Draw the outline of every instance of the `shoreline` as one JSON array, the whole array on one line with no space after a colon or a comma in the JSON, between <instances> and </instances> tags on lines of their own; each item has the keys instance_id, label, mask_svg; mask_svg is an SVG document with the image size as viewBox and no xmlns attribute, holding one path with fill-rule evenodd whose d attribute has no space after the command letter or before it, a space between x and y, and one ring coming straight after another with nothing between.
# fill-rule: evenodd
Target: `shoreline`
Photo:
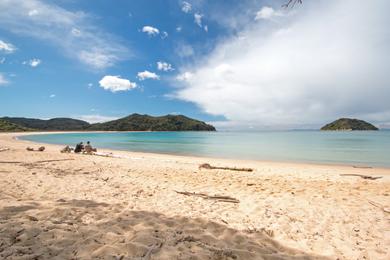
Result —
<instances>
[{"instance_id":1,"label":"shoreline","mask_svg":"<svg viewBox=\"0 0 390 260\"><path fill-rule=\"evenodd\" d=\"M334 167L338 168L341 167L359 169L372 169L379 170L386 173L390 175L390 167L382 166L360 165L337 163L302 162L298 161L266 160L247 159L222 157L204 156L200 156L185 154L166 153L148 152L142 152L107 148L103 148L96 147L100 151L115 153L124 153L135 154L141 156L148 156L171 157L186 158L190 159L205 160L211 159L212 160L225 161L227 162L232 161L244 163L257 164L270 164L292 166L307 166L330 167ZM27 140L20 139L19 136L36 135L54 134L79 133L124 133L120 131L55 131L53 132L28 132L0 133L0 137L3 134L10 135L16 140L20 141L27 142L34 144L50 146L59 146L70 145L68 144L56 144L44 143ZM145 132L143 131L126 131L132 133Z\"/></svg>"},{"instance_id":2,"label":"shoreline","mask_svg":"<svg viewBox=\"0 0 390 260\"><path fill-rule=\"evenodd\" d=\"M241 259L283 258L328 259L388 259L390 244L389 204L390 188L390 170L377 168L355 168L347 166L320 165L233 160L132 152L103 149L104 152L112 152L120 157L106 157L90 155L60 153L61 145L46 145L45 152L28 152L25 147L40 144L13 138L18 134L0 134L0 148L9 148L0 152L0 231L0 258L33 258L37 256L60 259L114 257L128 259L141 258L151 254L156 259L168 259L197 257L204 259L235 256ZM253 168L253 172L212 169L198 169L202 163L225 167ZM356 174L382 178L371 180L362 178ZM215 199L219 196L232 199Z\"/></svg>"}]
</instances>

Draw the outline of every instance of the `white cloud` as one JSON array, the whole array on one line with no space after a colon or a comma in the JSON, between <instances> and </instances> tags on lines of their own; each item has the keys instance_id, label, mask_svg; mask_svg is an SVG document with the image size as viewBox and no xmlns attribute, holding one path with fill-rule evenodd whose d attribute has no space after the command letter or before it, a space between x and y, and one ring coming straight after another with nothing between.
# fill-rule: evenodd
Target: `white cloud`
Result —
<instances>
[{"instance_id":1,"label":"white cloud","mask_svg":"<svg viewBox=\"0 0 390 260\"><path fill-rule=\"evenodd\" d=\"M181 10L186 13L187 13L191 12L192 8L192 5L189 3L185 1L184 0L181 4Z\"/></svg>"},{"instance_id":2,"label":"white cloud","mask_svg":"<svg viewBox=\"0 0 390 260\"><path fill-rule=\"evenodd\" d=\"M166 62L160 61L159 62L158 60L157 65L158 70L166 71L170 71L174 70L171 64L170 64Z\"/></svg>"},{"instance_id":3,"label":"white cloud","mask_svg":"<svg viewBox=\"0 0 390 260\"><path fill-rule=\"evenodd\" d=\"M168 37L168 33L165 31L164 30L161 34L161 38L164 39Z\"/></svg>"},{"instance_id":4,"label":"white cloud","mask_svg":"<svg viewBox=\"0 0 390 260\"><path fill-rule=\"evenodd\" d=\"M88 83L87 85L89 89L93 87L93 83Z\"/></svg>"},{"instance_id":5,"label":"white cloud","mask_svg":"<svg viewBox=\"0 0 390 260\"><path fill-rule=\"evenodd\" d=\"M256 13L255 20L259 20L262 19L267 20L273 18L273 17L282 16L282 13L279 11L275 11L272 7L264 6Z\"/></svg>"},{"instance_id":6,"label":"white cloud","mask_svg":"<svg viewBox=\"0 0 390 260\"><path fill-rule=\"evenodd\" d=\"M9 83L6 79L3 74L0 73L0 86L1 86L5 85Z\"/></svg>"},{"instance_id":7,"label":"white cloud","mask_svg":"<svg viewBox=\"0 0 390 260\"><path fill-rule=\"evenodd\" d=\"M133 89L137 87L137 84L129 81L128 79L124 79L119 76L114 76L106 75L99 81L100 87L101 87L106 90L108 90L115 93L115 92L122 91L127 91Z\"/></svg>"},{"instance_id":8,"label":"white cloud","mask_svg":"<svg viewBox=\"0 0 390 260\"><path fill-rule=\"evenodd\" d=\"M277 23L258 23L250 25L240 32L241 37L234 36L223 41L215 47L214 51L198 61L198 64L190 64L181 70L191 72L191 77L181 76L183 86L175 92L177 98L197 104L202 110L210 114L224 116L227 120L244 124L283 126L320 125L340 117L355 117L378 122L390 122L390 78L387 73L390 66L390 32L387 26L390 22L388 14L390 2L383 0L363 1L356 4L354 0L330 1L308 3L304 8L298 10L296 14L287 16Z\"/></svg>"},{"instance_id":9,"label":"white cloud","mask_svg":"<svg viewBox=\"0 0 390 260\"><path fill-rule=\"evenodd\" d=\"M194 50L191 45L190 45L186 43L181 43L176 47L176 51L175 49L177 55L183 58L193 56L194 54Z\"/></svg>"},{"instance_id":10,"label":"white cloud","mask_svg":"<svg viewBox=\"0 0 390 260\"><path fill-rule=\"evenodd\" d=\"M181 32L182 31L182 27L181 26L177 26L176 29L177 32Z\"/></svg>"},{"instance_id":11,"label":"white cloud","mask_svg":"<svg viewBox=\"0 0 390 260\"><path fill-rule=\"evenodd\" d=\"M178 75L176 78L178 81L188 81L193 77L193 73L189 72L185 72L183 73Z\"/></svg>"},{"instance_id":12,"label":"white cloud","mask_svg":"<svg viewBox=\"0 0 390 260\"><path fill-rule=\"evenodd\" d=\"M159 34L159 30L157 28L150 26L145 26L142 28L142 32L146 33L150 36L154 36L158 34Z\"/></svg>"},{"instance_id":13,"label":"white cloud","mask_svg":"<svg viewBox=\"0 0 390 260\"><path fill-rule=\"evenodd\" d=\"M204 29L207 33L208 31L208 26L206 25L205 24Z\"/></svg>"},{"instance_id":14,"label":"white cloud","mask_svg":"<svg viewBox=\"0 0 390 260\"><path fill-rule=\"evenodd\" d=\"M41 64L42 61L39 59L33 58L35 59L32 59L28 61L24 61L23 63L24 65L28 65L34 68L35 67L36 67Z\"/></svg>"},{"instance_id":15,"label":"white cloud","mask_svg":"<svg viewBox=\"0 0 390 260\"><path fill-rule=\"evenodd\" d=\"M150 79L159 80L160 77L155 73L154 73L146 70L142 72L138 72L137 76L140 81L141 79L141 81L146 79Z\"/></svg>"},{"instance_id":16,"label":"white cloud","mask_svg":"<svg viewBox=\"0 0 390 260\"><path fill-rule=\"evenodd\" d=\"M38 10L34 9L29 11L28 12L28 16L34 16L39 14Z\"/></svg>"},{"instance_id":17,"label":"white cloud","mask_svg":"<svg viewBox=\"0 0 390 260\"><path fill-rule=\"evenodd\" d=\"M7 43L1 40L0 41L0 51L2 51L6 53L13 53L16 49L11 43Z\"/></svg>"},{"instance_id":18,"label":"white cloud","mask_svg":"<svg viewBox=\"0 0 390 260\"><path fill-rule=\"evenodd\" d=\"M32 37L42 41L43 43L53 45L63 55L73 58L94 69L104 69L120 61L128 58L130 54L128 48L121 44L119 40L114 36L104 31L100 27L93 24L92 16L86 14L80 11L70 11L49 2L52 1L29 0L2 0L0 3L0 29L9 32L26 37ZM94 58L95 54L99 57Z\"/></svg>"},{"instance_id":19,"label":"white cloud","mask_svg":"<svg viewBox=\"0 0 390 260\"><path fill-rule=\"evenodd\" d=\"M57 96L54 94L52 94L48 97L53 98Z\"/></svg>"},{"instance_id":20,"label":"white cloud","mask_svg":"<svg viewBox=\"0 0 390 260\"><path fill-rule=\"evenodd\" d=\"M7 60L5 59L7 58L3 57L1 58L0 59L0 64L2 64Z\"/></svg>"},{"instance_id":21,"label":"white cloud","mask_svg":"<svg viewBox=\"0 0 390 260\"><path fill-rule=\"evenodd\" d=\"M194 16L194 22L200 27L202 27L202 21L203 15L198 13L195 13Z\"/></svg>"},{"instance_id":22,"label":"white cloud","mask_svg":"<svg viewBox=\"0 0 390 260\"><path fill-rule=\"evenodd\" d=\"M100 123L115 120L119 118L120 117L106 116L97 114L93 114L91 115L86 115L76 116L72 116L72 118L76 118L80 120L86 121L90 123Z\"/></svg>"},{"instance_id":23,"label":"white cloud","mask_svg":"<svg viewBox=\"0 0 390 260\"><path fill-rule=\"evenodd\" d=\"M74 36L79 37L77 36L81 36L81 31L80 30L76 28L72 28L71 32Z\"/></svg>"}]
</instances>

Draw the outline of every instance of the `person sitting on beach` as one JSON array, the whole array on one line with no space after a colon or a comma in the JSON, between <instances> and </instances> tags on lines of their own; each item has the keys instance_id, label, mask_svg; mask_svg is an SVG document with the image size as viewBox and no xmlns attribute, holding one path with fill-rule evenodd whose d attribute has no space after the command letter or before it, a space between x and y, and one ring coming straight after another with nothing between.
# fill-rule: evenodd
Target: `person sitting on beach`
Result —
<instances>
[{"instance_id":1,"label":"person sitting on beach","mask_svg":"<svg viewBox=\"0 0 390 260\"><path fill-rule=\"evenodd\" d=\"M74 152L77 153L79 153L83 151L84 149L84 147L83 142L80 142L80 143L76 145Z\"/></svg>"},{"instance_id":2,"label":"person sitting on beach","mask_svg":"<svg viewBox=\"0 0 390 260\"><path fill-rule=\"evenodd\" d=\"M87 141L87 143L84 148L84 152L88 154L90 154L95 151L97 150L95 149L93 149L89 141Z\"/></svg>"}]
</instances>

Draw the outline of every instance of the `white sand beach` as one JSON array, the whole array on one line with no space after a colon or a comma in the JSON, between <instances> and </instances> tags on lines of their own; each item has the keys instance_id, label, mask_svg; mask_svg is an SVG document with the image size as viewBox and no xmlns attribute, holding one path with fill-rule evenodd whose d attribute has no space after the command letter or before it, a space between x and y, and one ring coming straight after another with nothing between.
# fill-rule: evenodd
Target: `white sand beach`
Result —
<instances>
[{"instance_id":1,"label":"white sand beach","mask_svg":"<svg viewBox=\"0 0 390 260\"><path fill-rule=\"evenodd\" d=\"M202 158L117 151L110 151L119 158L88 155L59 153L62 146L44 144L45 152L26 152L27 145L37 147L41 145L15 139L18 134L0 134L0 148L10 148L0 152L0 258L5 259L218 259L390 259L390 169L380 168L355 168L351 166L318 165ZM216 166L254 168L253 172L212 169L198 169L203 162ZM233 197L235 202L181 194L177 192L192 192ZM375 180L365 179L358 176L341 176L341 174L358 174L383 177Z\"/></svg>"}]
</instances>

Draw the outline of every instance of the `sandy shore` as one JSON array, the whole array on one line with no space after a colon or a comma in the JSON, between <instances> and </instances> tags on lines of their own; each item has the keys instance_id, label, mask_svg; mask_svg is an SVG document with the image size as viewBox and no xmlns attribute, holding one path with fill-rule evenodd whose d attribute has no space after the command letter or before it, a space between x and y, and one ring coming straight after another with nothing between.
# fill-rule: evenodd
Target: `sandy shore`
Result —
<instances>
[{"instance_id":1,"label":"sandy shore","mask_svg":"<svg viewBox=\"0 0 390 260\"><path fill-rule=\"evenodd\" d=\"M229 160L111 151L120 158L60 153L61 146L47 145L45 152L29 152L24 148L39 145L15 139L16 134L0 134L0 148L10 148L0 152L0 259L87 259L95 258L108 259L323 259L390 259L390 169L365 169L348 166L336 166ZM254 168L253 172L197 169L201 162L219 166ZM175 191L183 191L227 196L237 199L239 203L180 194ZM340 174L359 174L382 177L381 179L369 180L354 176L340 176Z\"/></svg>"}]
</instances>

